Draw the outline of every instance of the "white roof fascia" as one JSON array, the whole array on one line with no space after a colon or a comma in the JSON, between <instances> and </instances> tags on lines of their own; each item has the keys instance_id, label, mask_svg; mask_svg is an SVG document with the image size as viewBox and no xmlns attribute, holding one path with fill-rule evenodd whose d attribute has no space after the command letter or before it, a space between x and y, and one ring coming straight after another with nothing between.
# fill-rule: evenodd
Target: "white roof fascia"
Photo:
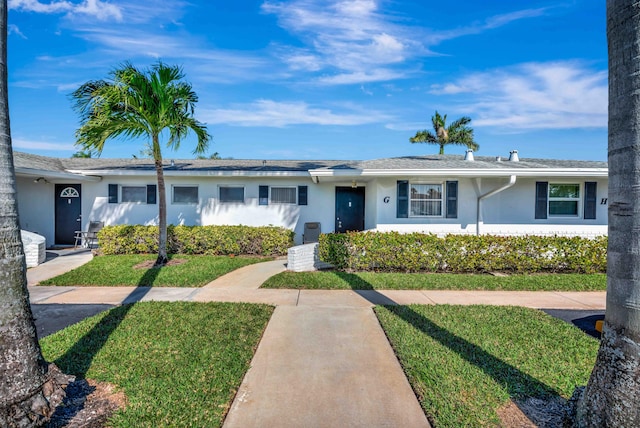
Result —
<instances>
[{"instance_id":1,"label":"white roof fascia","mask_svg":"<svg viewBox=\"0 0 640 428\"><path fill-rule=\"evenodd\" d=\"M472 177L502 177L514 175L521 177L592 177L608 177L608 169L604 168L595 168L591 169L579 168L536 168L534 169L400 169L378 170L310 170L309 173L313 176L323 177L342 176L449 176Z\"/></svg>"},{"instance_id":2,"label":"white roof fascia","mask_svg":"<svg viewBox=\"0 0 640 428\"><path fill-rule=\"evenodd\" d=\"M98 182L102 180L102 177L94 175L87 175L79 173L71 172L66 173L47 170L34 169L28 168L23 168L17 167L14 172L18 175L49 178L56 179L65 179L81 181Z\"/></svg>"},{"instance_id":3,"label":"white roof fascia","mask_svg":"<svg viewBox=\"0 0 640 428\"><path fill-rule=\"evenodd\" d=\"M313 170L308 170L308 174L312 176L322 177L345 176L358 176L362 175L362 170L354 169L335 170L327 169L317 169Z\"/></svg>"},{"instance_id":4,"label":"white roof fascia","mask_svg":"<svg viewBox=\"0 0 640 428\"><path fill-rule=\"evenodd\" d=\"M183 170L177 171L166 168L163 170L164 176L181 177L308 177L308 171L245 171L209 171ZM119 170L92 170L91 174L99 174L102 176L156 176L156 170L145 170L141 171L131 170ZM71 172L79 174L85 174L89 172L85 170L71 170Z\"/></svg>"}]
</instances>

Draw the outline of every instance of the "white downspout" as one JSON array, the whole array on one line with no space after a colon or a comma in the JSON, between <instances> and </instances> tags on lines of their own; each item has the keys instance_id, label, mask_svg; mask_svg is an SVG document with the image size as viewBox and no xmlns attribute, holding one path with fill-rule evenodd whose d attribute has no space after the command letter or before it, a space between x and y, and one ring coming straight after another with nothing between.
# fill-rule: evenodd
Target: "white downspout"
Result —
<instances>
[{"instance_id":1,"label":"white downspout","mask_svg":"<svg viewBox=\"0 0 640 428\"><path fill-rule=\"evenodd\" d=\"M477 210L476 233L479 236L481 231L482 215L482 201L513 186L516 182L516 175L510 175L508 183L500 187L486 193L478 197L477 204Z\"/></svg>"}]
</instances>

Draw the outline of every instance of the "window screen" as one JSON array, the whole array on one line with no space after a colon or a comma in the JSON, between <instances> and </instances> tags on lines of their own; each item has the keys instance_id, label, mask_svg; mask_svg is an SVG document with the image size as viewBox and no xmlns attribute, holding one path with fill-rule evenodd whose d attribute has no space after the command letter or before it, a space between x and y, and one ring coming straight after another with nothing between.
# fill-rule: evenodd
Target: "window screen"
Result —
<instances>
[{"instance_id":1,"label":"window screen","mask_svg":"<svg viewBox=\"0 0 640 428\"><path fill-rule=\"evenodd\" d=\"M220 202L227 202L244 203L244 187L220 186L219 191L219 198Z\"/></svg>"},{"instance_id":2,"label":"window screen","mask_svg":"<svg viewBox=\"0 0 640 428\"><path fill-rule=\"evenodd\" d=\"M577 216L580 197L580 184L549 184L549 197L548 201L549 207L549 215L562 216Z\"/></svg>"},{"instance_id":3,"label":"window screen","mask_svg":"<svg viewBox=\"0 0 640 428\"><path fill-rule=\"evenodd\" d=\"M123 202L146 203L147 199L147 186L121 186L121 201Z\"/></svg>"},{"instance_id":4,"label":"window screen","mask_svg":"<svg viewBox=\"0 0 640 428\"><path fill-rule=\"evenodd\" d=\"M270 202L276 204L296 204L296 199L297 189L294 187L271 187Z\"/></svg>"},{"instance_id":5,"label":"window screen","mask_svg":"<svg viewBox=\"0 0 640 428\"><path fill-rule=\"evenodd\" d=\"M173 203L178 204L183 204L198 203L198 186L173 186Z\"/></svg>"},{"instance_id":6,"label":"window screen","mask_svg":"<svg viewBox=\"0 0 640 428\"><path fill-rule=\"evenodd\" d=\"M412 183L410 186L410 216L442 216L442 184L416 184Z\"/></svg>"}]
</instances>

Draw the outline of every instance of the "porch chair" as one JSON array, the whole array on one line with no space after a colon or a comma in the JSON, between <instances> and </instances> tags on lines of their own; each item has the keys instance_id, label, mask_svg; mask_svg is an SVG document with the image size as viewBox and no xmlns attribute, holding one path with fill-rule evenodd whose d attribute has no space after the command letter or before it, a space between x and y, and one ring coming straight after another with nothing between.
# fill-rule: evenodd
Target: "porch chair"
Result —
<instances>
[{"instance_id":1,"label":"porch chair","mask_svg":"<svg viewBox=\"0 0 640 428\"><path fill-rule=\"evenodd\" d=\"M98 239L97 235L100 230L104 227L104 221L90 221L88 226L87 231L75 231L75 243L74 248L77 248L79 243L84 247L92 249L95 245L97 246Z\"/></svg>"},{"instance_id":2,"label":"porch chair","mask_svg":"<svg viewBox=\"0 0 640 428\"><path fill-rule=\"evenodd\" d=\"M303 244L314 243L319 241L319 237L321 233L321 226L320 222L308 222L304 224Z\"/></svg>"}]
</instances>

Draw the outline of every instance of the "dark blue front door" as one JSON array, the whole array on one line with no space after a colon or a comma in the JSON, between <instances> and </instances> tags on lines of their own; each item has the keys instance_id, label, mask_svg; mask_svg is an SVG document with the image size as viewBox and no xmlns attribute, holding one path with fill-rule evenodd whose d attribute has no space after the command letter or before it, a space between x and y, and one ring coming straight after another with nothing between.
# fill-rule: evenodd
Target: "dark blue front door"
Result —
<instances>
[{"instance_id":1,"label":"dark blue front door","mask_svg":"<svg viewBox=\"0 0 640 428\"><path fill-rule=\"evenodd\" d=\"M74 235L76 231L81 230L81 184L55 184L55 244L60 245L70 245L75 243Z\"/></svg>"},{"instance_id":2,"label":"dark blue front door","mask_svg":"<svg viewBox=\"0 0 640 428\"><path fill-rule=\"evenodd\" d=\"M364 230L365 196L365 187L336 187L336 212L335 233L343 233L349 231L360 231Z\"/></svg>"}]
</instances>

